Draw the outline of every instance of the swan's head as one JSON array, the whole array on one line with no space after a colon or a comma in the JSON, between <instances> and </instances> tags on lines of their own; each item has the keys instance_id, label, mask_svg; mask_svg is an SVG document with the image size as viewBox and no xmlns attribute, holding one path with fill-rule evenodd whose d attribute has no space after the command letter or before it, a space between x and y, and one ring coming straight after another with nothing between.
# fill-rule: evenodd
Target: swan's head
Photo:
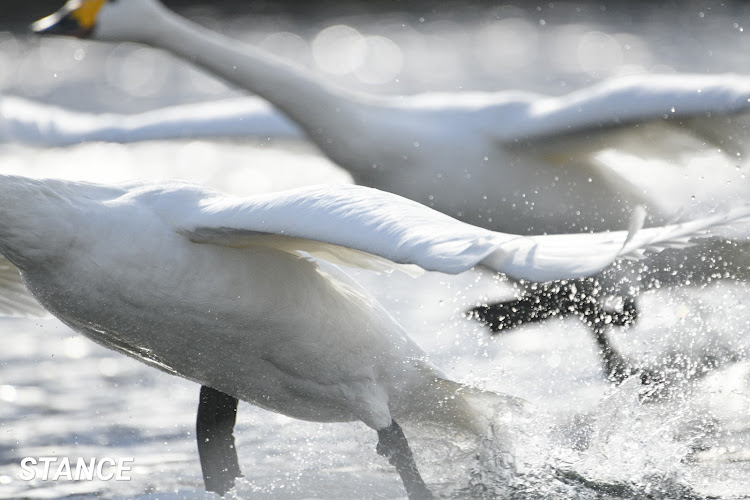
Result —
<instances>
[{"instance_id":1,"label":"swan's head","mask_svg":"<svg viewBox=\"0 0 750 500\"><path fill-rule=\"evenodd\" d=\"M109 41L145 41L158 32L157 21L165 9L157 0L69 0L60 10L32 24L31 28L36 34L73 36L81 38L91 38Z\"/></svg>"}]
</instances>

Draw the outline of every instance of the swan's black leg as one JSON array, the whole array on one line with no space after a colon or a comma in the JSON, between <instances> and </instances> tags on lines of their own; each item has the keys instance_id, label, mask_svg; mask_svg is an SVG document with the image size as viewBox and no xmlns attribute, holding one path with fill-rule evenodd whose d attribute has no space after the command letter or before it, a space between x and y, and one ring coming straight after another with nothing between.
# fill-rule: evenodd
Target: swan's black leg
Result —
<instances>
[{"instance_id":1,"label":"swan's black leg","mask_svg":"<svg viewBox=\"0 0 750 500\"><path fill-rule=\"evenodd\" d=\"M612 345L608 338L606 331L607 325L600 323L590 323L588 324L594 335L597 343L604 367L605 374L606 378L616 384L620 384L627 378L637 372L624 357Z\"/></svg>"},{"instance_id":2,"label":"swan's black leg","mask_svg":"<svg viewBox=\"0 0 750 500\"><path fill-rule=\"evenodd\" d=\"M493 334L519 326L523 324L542 321L554 316L563 317L570 315L578 316L592 331L599 347L607 378L618 384L635 372L628 362L612 345L607 337L606 330L609 326L630 326L637 320L638 312L634 297L623 297L622 311L606 309L601 304L601 297L594 282L586 281L573 282L560 282L545 284L527 292L520 299L480 306L469 311L471 316L488 325Z\"/></svg>"},{"instance_id":3,"label":"swan's black leg","mask_svg":"<svg viewBox=\"0 0 750 500\"><path fill-rule=\"evenodd\" d=\"M433 496L426 486L420 475L407 441L400 426L393 420L391 425L378 431L378 437L377 452L388 459L391 464L396 467L406 489L409 500L431 500Z\"/></svg>"},{"instance_id":4,"label":"swan's black leg","mask_svg":"<svg viewBox=\"0 0 750 500\"><path fill-rule=\"evenodd\" d=\"M623 311L605 309L600 305L601 297L595 281L572 281L545 283L525 292L519 299L479 306L468 311L470 316L486 324L493 333L530 323L542 321L554 316L563 317L570 315L580 316L584 321L594 320L594 316L609 319L609 323L616 326L627 326L633 324L637 317L637 309L635 301L632 297L623 297Z\"/></svg>"},{"instance_id":5,"label":"swan's black leg","mask_svg":"<svg viewBox=\"0 0 750 500\"><path fill-rule=\"evenodd\" d=\"M241 476L234 440L233 431L236 420L236 413L238 402L236 398L206 386L201 386L200 399L197 417L197 436L198 448L205 486L206 490L215 492L222 496L234 486L235 479Z\"/></svg>"},{"instance_id":6,"label":"swan's black leg","mask_svg":"<svg viewBox=\"0 0 750 500\"><path fill-rule=\"evenodd\" d=\"M568 286L562 286L557 289L551 290L546 287L526 293L519 299L493 303L476 307L469 311L470 316L487 325L493 333L504 331L529 323L539 322L555 316L560 317L566 316L571 312L570 308L573 304L569 296L570 292Z\"/></svg>"}]
</instances>

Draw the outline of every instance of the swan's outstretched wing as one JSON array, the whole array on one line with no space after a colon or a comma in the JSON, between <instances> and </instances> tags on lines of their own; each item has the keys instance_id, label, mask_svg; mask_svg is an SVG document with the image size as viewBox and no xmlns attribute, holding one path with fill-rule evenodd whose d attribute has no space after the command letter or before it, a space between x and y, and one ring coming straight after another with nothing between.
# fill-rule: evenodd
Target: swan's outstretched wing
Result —
<instances>
[{"instance_id":1,"label":"swan's outstretched wing","mask_svg":"<svg viewBox=\"0 0 750 500\"><path fill-rule=\"evenodd\" d=\"M378 256L400 264L414 264L424 269L450 273L459 273L481 263L512 278L539 281L576 278L596 273L621 256L635 255L640 250L685 244L686 239L714 226L726 224L750 214L750 206L728 214L677 225L641 230L644 214L637 210L629 231L589 234L526 237L494 232L463 223L410 200L388 193L359 186L339 185L307 188L244 199L215 196L204 198L198 212L182 217L178 211L170 215L180 232L196 243L207 243L238 247L269 244L289 250L316 252L330 250L337 261L346 263L348 248L359 252L348 262L356 264L368 259L361 252Z\"/></svg>"},{"instance_id":2,"label":"swan's outstretched wing","mask_svg":"<svg viewBox=\"0 0 750 500\"><path fill-rule=\"evenodd\" d=\"M45 146L65 146L87 141L100 141L124 143L149 140L208 137L251 138L302 138L302 132L282 114L265 101L255 97L245 97L219 101L179 105L128 115L108 113L98 114L78 112L44 104L14 96L2 96L0 100L0 141L24 143Z\"/></svg>"},{"instance_id":3,"label":"swan's outstretched wing","mask_svg":"<svg viewBox=\"0 0 750 500\"><path fill-rule=\"evenodd\" d=\"M480 263L497 270L511 269L510 277L523 273L522 278L531 281L545 281L586 276L594 273L593 268L603 269L605 260L613 261L619 258L636 259L642 258L647 251L658 252L667 248L683 248L689 245L692 238L711 236L712 232L739 223L745 223L750 217L750 206L743 206L734 209L681 223L644 229L640 226L646 213L634 215L629 231L616 231L612 232L534 236L516 239L501 245ZM560 276L561 272L568 273L566 277Z\"/></svg>"},{"instance_id":4,"label":"swan's outstretched wing","mask_svg":"<svg viewBox=\"0 0 750 500\"><path fill-rule=\"evenodd\" d=\"M750 110L750 77L735 75L703 75L678 74L674 75L641 75L615 79L559 97L539 98L528 101L528 105L513 113L513 121L504 120L509 125L495 132L496 139L509 146L550 154L570 152L576 155L606 148L620 148L634 153L655 156L665 156L685 152L688 136L695 139L695 145L720 149L729 154L742 153L747 146L746 140L747 131L738 130L742 125L734 122L737 115Z\"/></svg>"},{"instance_id":5,"label":"swan's outstretched wing","mask_svg":"<svg viewBox=\"0 0 750 500\"><path fill-rule=\"evenodd\" d=\"M8 260L0 255L0 315L5 316L41 317L50 315L43 308L31 295L28 291L23 281L17 268L11 264Z\"/></svg>"}]
</instances>

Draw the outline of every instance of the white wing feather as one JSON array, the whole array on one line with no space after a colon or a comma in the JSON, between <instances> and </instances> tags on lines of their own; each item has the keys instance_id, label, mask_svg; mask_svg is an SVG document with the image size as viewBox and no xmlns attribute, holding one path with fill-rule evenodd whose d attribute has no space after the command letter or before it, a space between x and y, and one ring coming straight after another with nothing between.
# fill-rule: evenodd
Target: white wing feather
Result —
<instances>
[{"instance_id":1,"label":"white wing feather","mask_svg":"<svg viewBox=\"0 0 750 500\"><path fill-rule=\"evenodd\" d=\"M490 231L463 223L410 200L388 193L359 186L333 185L308 188L240 199L214 194L203 199L199 211L187 217L173 214L180 232L195 242L241 247L260 243L260 239L273 235L289 237L285 247L303 250L310 241L345 247L339 254L347 248L375 255L400 264L413 264L427 270L455 274L481 264L514 278L535 281L576 278L597 273L618 258L636 255L638 251L683 245L686 238L700 235L709 229L726 225L750 216L750 205L733 211L685 223L641 230L644 214L637 210L629 231L583 234L526 237Z\"/></svg>"},{"instance_id":2,"label":"white wing feather","mask_svg":"<svg viewBox=\"0 0 750 500\"><path fill-rule=\"evenodd\" d=\"M17 268L11 264L8 260L0 255L0 289L2 292L0 295L0 315L5 316L38 317L50 316L37 301L32 296L28 291L23 281Z\"/></svg>"},{"instance_id":3,"label":"white wing feather","mask_svg":"<svg viewBox=\"0 0 750 500\"><path fill-rule=\"evenodd\" d=\"M255 136L265 138L302 138L302 132L281 113L264 100L254 97L235 98L220 101L188 104L128 115L109 113L97 114L78 112L44 104L13 96L2 96L0 100L0 141L10 141L49 146L62 146L80 143L84 141L131 142L147 140L205 137L228 137L245 138Z\"/></svg>"},{"instance_id":4,"label":"white wing feather","mask_svg":"<svg viewBox=\"0 0 750 500\"><path fill-rule=\"evenodd\" d=\"M618 78L559 97L538 98L528 101L528 105L518 111L511 125L496 132L496 137L503 142L512 143L536 142L560 136L614 129L657 121L668 121L691 126L691 119L709 118L719 115L731 115L750 110L750 78L738 75L681 75L644 75Z\"/></svg>"}]
</instances>

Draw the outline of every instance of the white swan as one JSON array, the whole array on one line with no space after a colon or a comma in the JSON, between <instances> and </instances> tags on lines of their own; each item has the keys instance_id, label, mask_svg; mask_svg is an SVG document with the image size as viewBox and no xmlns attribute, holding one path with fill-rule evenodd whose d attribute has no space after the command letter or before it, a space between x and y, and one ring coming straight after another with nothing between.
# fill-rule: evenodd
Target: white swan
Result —
<instances>
[{"instance_id":1,"label":"white swan","mask_svg":"<svg viewBox=\"0 0 750 500\"><path fill-rule=\"evenodd\" d=\"M392 261L455 274L480 263L515 277L541 280L579 276L596 272L619 256L637 255L643 248L682 245L691 235L750 216L750 207L680 225L640 230L641 218L635 218L629 232L527 237L498 233L471 226L395 195L357 186L323 186L248 198L231 197L199 186L177 182L135 182L113 186L2 175L0 183L0 251L19 271L28 289L43 307L74 329L105 346L203 386L198 421L199 449L207 488L223 494L240 474L232 435L237 398L295 418L325 422L359 420L379 432L378 451L388 457L400 473L410 498L429 498L397 421L433 421L476 432L483 418L464 396L460 385L447 381L387 311L333 263L380 268ZM6 302L29 307L12 278L13 267L1 266L13 297Z\"/></svg>"},{"instance_id":2,"label":"white swan","mask_svg":"<svg viewBox=\"0 0 750 500\"><path fill-rule=\"evenodd\" d=\"M210 31L171 12L156 0L72 0L59 12L32 25L40 33L74 35L102 40L139 42L168 51L270 101L300 127L321 150L351 174L357 183L393 192L425 204L454 217L493 230L527 234L594 231L624 227L634 206L645 205L656 222L672 219L691 197L671 203L661 184L648 190L607 163L611 160L597 153L613 148L634 155L672 159L692 151L716 147L733 154L745 146L740 136L725 133L728 117L750 108L750 78L734 75L643 75L608 81L558 98L517 91L490 93L461 93L389 97L360 94L338 88L265 52Z\"/></svg>"},{"instance_id":3,"label":"white swan","mask_svg":"<svg viewBox=\"0 0 750 500\"><path fill-rule=\"evenodd\" d=\"M111 41L132 41L162 48L264 98L286 114L332 160L347 170L358 183L397 193L465 221L489 229L523 234L597 231L625 226L634 207L645 204L654 224L676 219L686 207L698 214L749 195L747 184L734 168L715 168L706 177L705 166L737 159L735 155L744 152L745 142L735 131L737 117L750 108L750 78L736 75L664 75L638 76L608 81L558 98L519 92L436 94L394 97L365 95L340 89L267 53L212 32L174 14L156 0L71 0L58 12L32 25L40 33L73 35ZM614 273L601 281L608 291L599 293L588 284L576 285L583 298L565 302L570 290L542 287L521 300L478 309L490 324L507 326L508 311L523 310L519 320L542 317L530 304L542 304L561 314L573 311L593 326L606 324L605 317L617 324L627 324L634 316L605 310L599 298L609 293L621 294L622 276ZM721 259L698 259L697 273L716 274L711 263ZM555 302L545 298L549 290L558 290ZM633 299L625 298L630 310L635 310ZM648 159L664 161L655 167Z\"/></svg>"},{"instance_id":4,"label":"white swan","mask_svg":"<svg viewBox=\"0 0 750 500\"><path fill-rule=\"evenodd\" d=\"M78 112L44 104L13 96L0 96L0 142L17 142L42 146L64 146L93 141L122 142L203 137L216 137L299 138L303 136L299 129L264 100L254 97L228 99L216 102L188 104L130 115L112 113L100 114Z\"/></svg>"}]
</instances>

